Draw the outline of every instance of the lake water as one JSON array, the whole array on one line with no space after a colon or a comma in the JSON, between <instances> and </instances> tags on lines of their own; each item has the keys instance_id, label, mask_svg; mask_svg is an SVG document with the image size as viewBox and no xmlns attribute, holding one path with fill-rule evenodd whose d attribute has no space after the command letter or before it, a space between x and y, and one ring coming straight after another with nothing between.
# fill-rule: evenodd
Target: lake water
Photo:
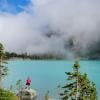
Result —
<instances>
[{"instance_id":1,"label":"lake water","mask_svg":"<svg viewBox=\"0 0 100 100\"><path fill-rule=\"evenodd\" d=\"M31 87L37 91L38 95L37 100L44 100L44 95L49 89L50 93L49 95L53 98L56 98L53 100L59 100L59 95L58 95L60 91L57 87L59 85L63 86L66 82L66 77L65 72L73 71L72 70L72 66L74 62L75 61L47 61L49 60L45 61L39 60L41 61L27 60L12 60L8 61L9 74L8 75L5 79L3 84L5 88L9 88L11 84L12 85L15 85L17 80L21 79L22 80L24 85L27 78L29 76L31 77L32 81ZM87 73L90 80L96 83L98 95L99 100L100 98L100 61L80 61L80 65L81 65L80 71L83 73Z\"/></svg>"}]
</instances>

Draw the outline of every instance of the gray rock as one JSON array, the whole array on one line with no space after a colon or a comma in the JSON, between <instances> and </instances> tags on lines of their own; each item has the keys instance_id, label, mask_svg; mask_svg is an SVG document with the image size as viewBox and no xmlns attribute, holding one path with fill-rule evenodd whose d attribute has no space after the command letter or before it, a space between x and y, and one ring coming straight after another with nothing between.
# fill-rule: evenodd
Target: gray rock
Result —
<instances>
[{"instance_id":1,"label":"gray rock","mask_svg":"<svg viewBox=\"0 0 100 100\"><path fill-rule=\"evenodd\" d=\"M20 100L35 100L37 96L37 94L35 90L34 89L30 89L26 88L27 89L23 89L17 94Z\"/></svg>"}]
</instances>

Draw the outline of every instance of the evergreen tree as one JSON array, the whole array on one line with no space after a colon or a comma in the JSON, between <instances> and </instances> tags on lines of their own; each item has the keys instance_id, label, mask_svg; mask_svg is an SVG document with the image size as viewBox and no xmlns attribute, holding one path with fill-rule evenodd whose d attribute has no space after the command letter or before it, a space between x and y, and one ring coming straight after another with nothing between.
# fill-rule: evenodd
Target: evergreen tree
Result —
<instances>
[{"instance_id":1,"label":"evergreen tree","mask_svg":"<svg viewBox=\"0 0 100 100\"><path fill-rule=\"evenodd\" d=\"M22 87L23 87L22 80L18 80L16 83L16 88L18 92L21 91Z\"/></svg>"},{"instance_id":2,"label":"evergreen tree","mask_svg":"<svg viewBox=\"0 0 100 100\"><path fill-rule=\"evenodd\" d=\"M0 43L0 89L2 86L2 80L7 74L7 70L8 70L6 66L4 65L8 63L5 61L5 54L3 45Z\"/></svg>"},{"instance_id":3,"label":"evergreen tree","mask_svg":"<svg viewBox=\"0 0 100 100\"><path fill-rule=\"evenodd\" d=\"M49 91L47 91L45 95L45 100L49 100Z\"/></svg>"},{"instance_id":4,"label":"evergreen tree","mask_svg":"<svg viewBox=\"0 0 100 100\"><path fill-rule=\"evenodd\" d=\"M59 94L62 96L61 97L62 100L97 100L97 95L96 88L95 84L88 79L87 74L81 74L79 71L80 65L78 61L77 60L73 66L73 72L65 72L68 77L67 80L69 81L66 85L62 87L64 90L64 92Z\"/></svg>"}]
</instances>

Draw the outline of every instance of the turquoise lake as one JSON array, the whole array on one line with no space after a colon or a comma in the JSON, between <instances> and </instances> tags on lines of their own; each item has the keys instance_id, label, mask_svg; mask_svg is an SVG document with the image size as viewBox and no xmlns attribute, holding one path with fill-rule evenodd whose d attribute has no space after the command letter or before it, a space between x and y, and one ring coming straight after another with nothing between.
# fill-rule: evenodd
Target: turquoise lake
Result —
<instances>
[{"instance_id":1,"label":"turquoise lake","mask_svg":"<svg viewBox=\"0 0 100 100\"><path fill-rule=\"evenodd\" d=\"M9 89L10 85L15 85L17 80L21 79L22 80L24 85L25 85L26 80L28 76L30 76L32 80L31 88L35 89L37 91L38 97L37 95L37 100L44 100L44 96L47 91L49 90L50 92L50 97L55 98L52 100L59 100L59 96L58 94L62 91L56 87L59 85L63 86L66 82L66 76L65 72L73 71L72 70L72 66L74 62L74 61L56 61L51 60L51 61L35 60L10 60L7 65L9 69L9 73L4 80L3 85L5 88ZM81 65L80 71L83 73L87 73L90 80L94 82L95 82L97 88L98 96L99 100L100 100L100 61L80 61L80 65Z\"/></svg>"}]
</instances>

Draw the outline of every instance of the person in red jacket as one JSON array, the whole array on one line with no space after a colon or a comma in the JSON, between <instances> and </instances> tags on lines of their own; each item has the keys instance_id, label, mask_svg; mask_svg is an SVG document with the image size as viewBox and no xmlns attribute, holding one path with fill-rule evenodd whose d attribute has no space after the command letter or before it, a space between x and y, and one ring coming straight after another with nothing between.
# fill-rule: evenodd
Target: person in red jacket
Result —
<instances>
[{"instance_id":1,"label":"person in red jacket","mask_svg":"<svg viewBox=\"0 0 100 100\"><path fill-rule=\"evenodd\" d=\"M26 81L26 85L29 87L30 87L31 81L32 80L28 77Z\"/></svg>"}]
</instances>

